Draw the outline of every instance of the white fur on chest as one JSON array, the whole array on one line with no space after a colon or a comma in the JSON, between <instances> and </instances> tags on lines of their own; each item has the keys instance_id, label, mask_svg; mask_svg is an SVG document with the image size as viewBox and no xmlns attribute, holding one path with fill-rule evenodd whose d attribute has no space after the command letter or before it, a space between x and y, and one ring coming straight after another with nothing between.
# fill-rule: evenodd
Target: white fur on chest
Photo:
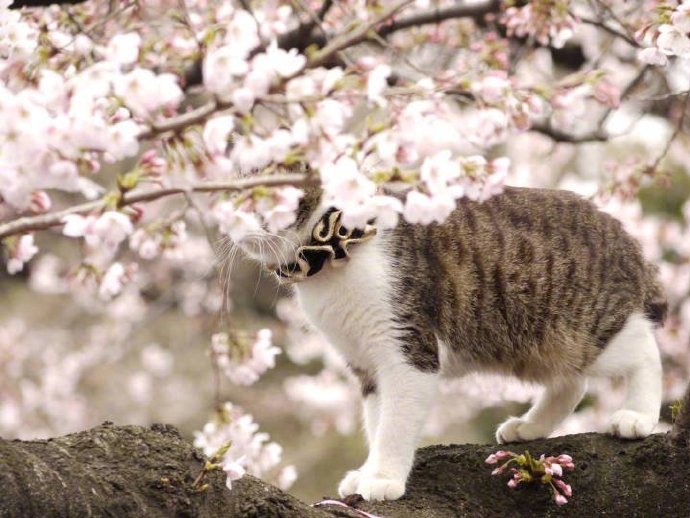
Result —
<instances>
[{"instance_id":1,"label":"white fur on chest","mask_svg":"<svg viewBox=\"0 0 690 518\"><path fill-rule=\"evenodd\" d=\"M337 266L328 265L319 273L296 285L296 291L303 310L312 324L319 329L353 366L367 368L375 363L377 347L395 340L390 297L391 283L389 265L383 249L383 240L379 235L371 241L358 245L351 250L351 259Z\"/></svg>"}]
</instances>

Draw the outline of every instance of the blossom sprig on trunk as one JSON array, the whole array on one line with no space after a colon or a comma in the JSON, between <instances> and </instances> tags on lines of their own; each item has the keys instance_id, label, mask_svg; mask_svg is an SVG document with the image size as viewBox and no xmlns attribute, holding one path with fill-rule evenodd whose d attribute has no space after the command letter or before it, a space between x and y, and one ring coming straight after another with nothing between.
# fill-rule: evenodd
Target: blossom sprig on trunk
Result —
<instances>
[{"instance_id":1,"label":"blossom sprig on trunk","mask_svg":"<svg viewBox=\"0 0 690 518\"><path fill-rule=\"evenodd\" d=\"M283 449L281 445L271 440L267 433L259 432L259 425L255 423L252 416L244 412L238 407L226 401L215 413L212 419L199 431L194 432L194 445L202 450L209 459L194 483L195 490L204 490L202 483L206 473L215 470L223 470L226 475L226 487L232 490L232 483L248 473L271 480L283 490L288 489L297 478L295 467L290 465L277 469L281 462Z\"/></svg>"},{"instance_id":2,"label":"blossom sprig on trunk","mask_svg":"<svg viewBox=\"0 0 690 518\"><path fill-rule=\"evenodd\" d=\"M517 454L511 451L500 450L492 454L484 461L488 464L493 465L503 462L500 466L496 467L491 474L498 475L508 471L512 474L507 484L512 489L518 488L519 484L532 482L548 486L552 493L554 501L559 506L566 504L573 493L572 487L562 479L564 472L573 470L575 465L571 456L566 454L561 454L557 456L547 456L543 454L536 460L527 450L522 454Z\"/></svg>"}]
</instances>

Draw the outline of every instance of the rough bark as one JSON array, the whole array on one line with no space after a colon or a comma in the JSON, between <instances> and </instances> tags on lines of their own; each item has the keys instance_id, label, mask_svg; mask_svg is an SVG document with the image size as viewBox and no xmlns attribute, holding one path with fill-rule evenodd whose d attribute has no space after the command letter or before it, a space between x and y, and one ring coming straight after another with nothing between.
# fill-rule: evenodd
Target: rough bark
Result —
<instances>
[{"instance_id":1,"label":"rough bark","mask_svg":"<svg viewBox=\"0 0 690 518\"><path fill-rule=\"evenodd\" d=\"M0 441L0 517L18 517L115 516L119 517L164 516L197 517L349 517L362 516L354 510L330 505L315 508L249 475L235 483L232 492L226 489L222 472L208 473L208 491L195 492L191 484L206 460L170 426L158 425L148 428L133 426L114 426L107 423L91 430L53 439L38 441ZM492 477L484 459L498 447L469 445L432 446L419 450L406 495L398 501L380 503L354 502L349 505L379 516L427 518L458 516L649 516L690 516L690 449L679 446L660 433L641 441L621 441L601 434L581 434L508 446L518 453L527 449L534 455L568 453L574 457L577 468L565 478L573 486L574 496L566 506L556 507L545 487L524 487L514 491L506 487L506 476Z\"/></svg>"},{"instance_id":2,"label":"rough bark","mask_svg":"<svg viewBox=\"0 0 690 518\"><path fill-rule=\"evenodd\" d=\"M684 396L680 403L679 411L670 434L670 439L675 446L679 448L687 448L690 444L690 383L687 388Z\"/></svg>"},{"instance_id":3,"label":"rough bark","mask_svg":"<svg viewBox=\"0 0 690 518\"><path fill-rule=\"evenodd\" d=\"M205 460L202 454L183 439L174 427L156 424L150 428L135 426L116 426L106 423L90 430L54 439L35 441L14 441L0 440L0 517L75 517L98 516L127 517L215 517L220 516L275 517L330 516L325 512L315 510L273 487L249 476L237 482L231 492L226 489L223 472L210 472L207 477L208 490L199 493L192 488L193 480L203 468Z\"/></svg>"}]
</instances>

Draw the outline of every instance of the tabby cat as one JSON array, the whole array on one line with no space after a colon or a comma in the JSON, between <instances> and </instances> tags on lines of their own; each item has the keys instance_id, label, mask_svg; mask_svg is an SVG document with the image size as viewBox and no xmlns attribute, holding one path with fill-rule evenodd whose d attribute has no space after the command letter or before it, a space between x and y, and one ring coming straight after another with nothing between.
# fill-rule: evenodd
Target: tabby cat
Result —
<instances>
[{"instance_id":1,"label":"tabby cat","mask_svg":"<svg viewBox=\"0 0 690 518\"><path fill-rule=\"evenodd\" d=\"M368 500L396 499L403 495L420 432L441 379L478 371L503 373L545 385L543 395L522 417L511 417L497 428L496 439L500 444L546 437L572 412L584 394L589 376L626 376L628 384L624 406L610 417L610 432L625 439L649 436L658 421L661 399L661 363L652 328L662 324L667 309L654 266L644 261L640 247L615 220L572 192L512 187L483 203L463 199L445 223L425 226L403 222L391 230L350 231L339 224L339 212L321 204L319 189L308 190L301 202L296 223L277 237L264 232L249 235L239 243L249 256L275 268L281 279L294 282L295 292L308 318L342 354L361 381L364 424L370 455L360 469L348 472L338 488L341 496L358 493ZM259 241L271 241L271 246L258 246Z\"/></svg>"}]
</instances>

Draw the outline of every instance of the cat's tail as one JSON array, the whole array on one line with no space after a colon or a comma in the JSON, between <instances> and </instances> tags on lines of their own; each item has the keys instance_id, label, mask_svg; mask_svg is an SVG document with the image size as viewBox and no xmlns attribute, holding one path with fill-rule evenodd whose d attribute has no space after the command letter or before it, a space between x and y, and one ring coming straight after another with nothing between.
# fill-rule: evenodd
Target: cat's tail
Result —
<instances>
[{"instance_id":1,"label":"cat's tail","mask_svg":"<svg viewBox=\"0 0 690 518\"><path fill-rule=\"evenodd\" d=\"M646 286L644 304L644 312L646 317L658 327L662 326L667 316L668 310L668 303L661 284L658 279L659 269L654 265L647 265L645 282Z\"/></svg>"}]
</instances>

